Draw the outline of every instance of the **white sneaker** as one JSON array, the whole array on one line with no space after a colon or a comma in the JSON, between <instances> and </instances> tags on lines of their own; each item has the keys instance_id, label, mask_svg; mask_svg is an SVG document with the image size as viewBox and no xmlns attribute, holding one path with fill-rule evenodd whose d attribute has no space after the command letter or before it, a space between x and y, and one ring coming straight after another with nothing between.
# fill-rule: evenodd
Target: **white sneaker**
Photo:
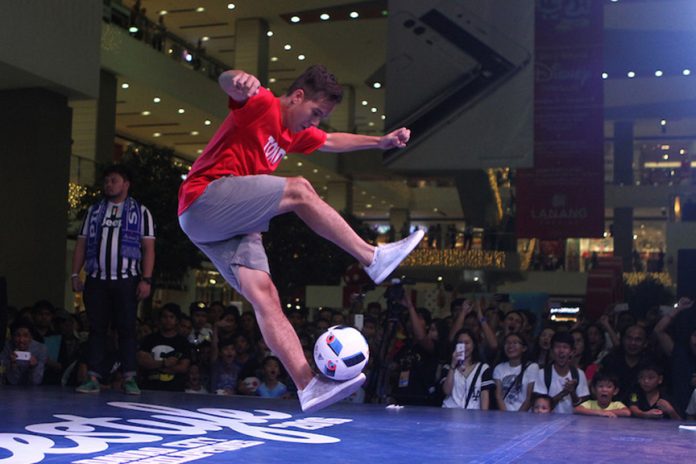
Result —
<instances>
[{"instance_id":1,"label":"white sneaker","mask_svg":"<svg viewBox=\"0 0 696 464\"><path fill-rule=\"evenodd\" d=\"M303 412L312 412L324 408L349 396L360 388L366 379L365 375L361 373L355 378L341 382L331 380L317 374L304 389L298 391L298 395Z\"/></svg>"},{"instance_id":2,"label":"white sneaker","mask_svg":"<svg viewBox=\"0 0 696 464\"><path fill-rule=\"evenodd\" d=\"M380 245L376 248L374 257L372 263L368 266L364 268L369 277L378 285L388 277L419 243L424 237L424 230L417 230L406 238L396 242L384 245Z\"/></svg>"}]
</instances>

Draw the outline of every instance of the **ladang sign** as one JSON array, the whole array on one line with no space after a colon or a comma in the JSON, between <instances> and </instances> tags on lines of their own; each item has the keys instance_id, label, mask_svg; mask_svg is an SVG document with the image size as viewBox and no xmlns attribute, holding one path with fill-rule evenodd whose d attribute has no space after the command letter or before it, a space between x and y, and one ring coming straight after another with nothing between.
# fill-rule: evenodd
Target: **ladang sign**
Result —
<instances>
[{"instance_id":1,"label":"ladang sign","mask_svg":"<svg viewBox=\"0 0 696 464\"><path fill-rule=\"evenodd\" d=\"M131 463L136 464L166 464L189 462L219 454L264 444L266 440L310 444L325 444L341 442L338 438L309 432L353 421L351 419L310 417L293 420L290 414L268 410L257 410L250 412L229 409L203 408L193 411L143 403L109 402L112 407L149 413L148 418L98 417L87 417L65 414L54 414L59 421L29 425L25 428L28 433L0 433L0 464L30 464L40 462L51 455L75 455L73 464ZM209 432L231 431L256 440L205 437ZM109 452L110 444L156 444L117 452ZM181 440L180 436L192 436L196 437ZM166 441L175 436L176 440Z\"/></svg>"}]
</instances>

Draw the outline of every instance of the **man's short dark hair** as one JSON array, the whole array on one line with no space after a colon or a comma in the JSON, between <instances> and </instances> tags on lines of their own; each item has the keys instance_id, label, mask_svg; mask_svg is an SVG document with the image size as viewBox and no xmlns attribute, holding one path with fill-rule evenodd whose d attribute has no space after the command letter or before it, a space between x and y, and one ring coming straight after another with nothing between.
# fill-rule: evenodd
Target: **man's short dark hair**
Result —
<instances>
[{"instance_id":1,"label":"man's short dark hair","mask_svg":"<svg viewBox=\"0 0 696 464\"><path fill-rule=\"evenodd\" d=\"M132 178L130 171L127 167L122 164L113 164L106 167L103 172L102 178L106 178L108 176L112 174L117 174L121 176L125 180L131 182Z\"/></svg>"},{"instance_id":2,"label":"man's short dark hair","mask_svg":"<svg viewBox=\"0 0 696 464\"><path fill-rule=\"evenodd\" d=\"M574 338L570 332L566 331L559 331L554 334L551 341L551 347L553 348L556 343L561 343L568 344L573 350L575 347L575 342Z\"/></svg>"},{"instance_id":3,"label":"man's short dark hair","mask_svg":"<svg viewBox=\"0 0 696 464\"><path fill-rule=\"evenodd\" d=\"M174 315L178 322L179 321L180 321L182 313L181 309L179 305L175 303L165 303L160 310L160 317L161 319L163 313L166 311Z\"/></svg>"},{"instance_id":4,"label":"man's short dark hair","mask_svg":"<svg viewBox=\"0 0 696 464\"><path fill-rule=\"evenodd\" d=\"M337 81L335 76L331 73L322 65L312 65L292 83L286 94L288 96L298 89L302 89L308 99L316 101L324 99L330 102L337 104L341 102L343 94L343 89Z\"/></svg>"},{"instance_id":5,"label":"man's short dark hair","mask_svg":"<svg viewBox=\"0 0 696 464\"><path fill-rule=\"evenodd\" d=\"M461 307L464 303L466 300L466 298L457 298L453 300L452 300L450 304L450 313L452 313L457 306Z\"/></svg>"},{"instance_id":6,"label":"man's short dark hair","mask_svg":"<svg viewBox=\"0 0 696 464\"><path fill-rule=\"evenodd\" d=\"M13 336L19 329L24 328L28 330L32 335L32 339L34 336L34 326L32 322L28 319L23 317L19 317L10 325L10 332Z\"/></svg>"}]
</instances>

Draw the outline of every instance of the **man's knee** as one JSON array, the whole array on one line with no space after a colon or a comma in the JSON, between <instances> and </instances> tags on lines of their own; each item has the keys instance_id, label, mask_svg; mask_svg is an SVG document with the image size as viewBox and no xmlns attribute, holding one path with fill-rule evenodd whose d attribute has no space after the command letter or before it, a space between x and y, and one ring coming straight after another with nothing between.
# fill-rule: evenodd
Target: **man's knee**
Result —
<instances>
[{"instance_id":1,"label":"man's knee","mask_svg":"<svg viewBox=\"0 0 696 464\"><path fill-rule=\"evenodd\" d=\"M310 182L306 179L302 177L296 177L287 179L287 184L283 196L283 200L291 206L295 206L309 203L315 200L318 196Z\"/></svg>"}]
</instances>

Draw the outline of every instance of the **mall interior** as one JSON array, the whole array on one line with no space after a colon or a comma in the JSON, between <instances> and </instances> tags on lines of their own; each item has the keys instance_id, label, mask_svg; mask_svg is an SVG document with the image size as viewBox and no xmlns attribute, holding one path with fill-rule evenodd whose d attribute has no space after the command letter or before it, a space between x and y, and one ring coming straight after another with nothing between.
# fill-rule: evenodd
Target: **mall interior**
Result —
<instances>
[{"instance_id":1,"label":"mall interior","mask_svg":"<svg viewBox=\"0 0 696 464\"><path fill-rule=\"evenodd\" d=\"M4 142L0 183L3 194L0 265L9 304L22 307L44 298L71 311L82 311L82 300L70 290L70 262L81 219L78 205L87 188L100 182L100 166L152 149L167 149L174 165L187 170L229 112L216 78L225 69L245 69L278 95L310 64L324 63L345 87L344 101L322 125L325 130L381 135L401 121L411 94L427 97L428 82L441 83L437 66L448 60L446 46L419 54L418 45L403 45L403 17L420 8L417 2L377 0L226 1L216 0L56 0L3 2L0 18L0 133ZM696 226L694 176L696 165L696 66L694 48L696 3L686 0L597 0L603 7L602 64L599 80L603 96L601 207L604 227L590 236L521 234L515 225L518 171L534 167L532 131L533 57L531 53L511 80L488 92L494 96L512 85L529 89L519 107L498 110L496 117L524 127L498 132L500 139L478 144L478 129L463 134L457 146L422 143L395 156L374 151L346 154L287 155L276 174L305 177L333 208L353 216L374 243L386 242L415 227L427 232L422 244L397 272L415 281L420 305L435 304L443 290L494 295L544 295L559 306L581 307L591 300L603 310L617 301L615 288L653 279L677 296L690 294L691 269L696 267ZM152 304L221 300L227 304L241 299L205 260L177 282L159 282ZM330 285L307 285L284 296L310 308L345 306L345 288L361 278L348 271ZM494 11L501 2L491 1L480 15L530 50L534 47L533 8L524 8L519 18ZM407 81L398 77L404 56L416 62ZM380 299L382 292L371 292L367 299Z\"/></svg>"}]
</instances>

